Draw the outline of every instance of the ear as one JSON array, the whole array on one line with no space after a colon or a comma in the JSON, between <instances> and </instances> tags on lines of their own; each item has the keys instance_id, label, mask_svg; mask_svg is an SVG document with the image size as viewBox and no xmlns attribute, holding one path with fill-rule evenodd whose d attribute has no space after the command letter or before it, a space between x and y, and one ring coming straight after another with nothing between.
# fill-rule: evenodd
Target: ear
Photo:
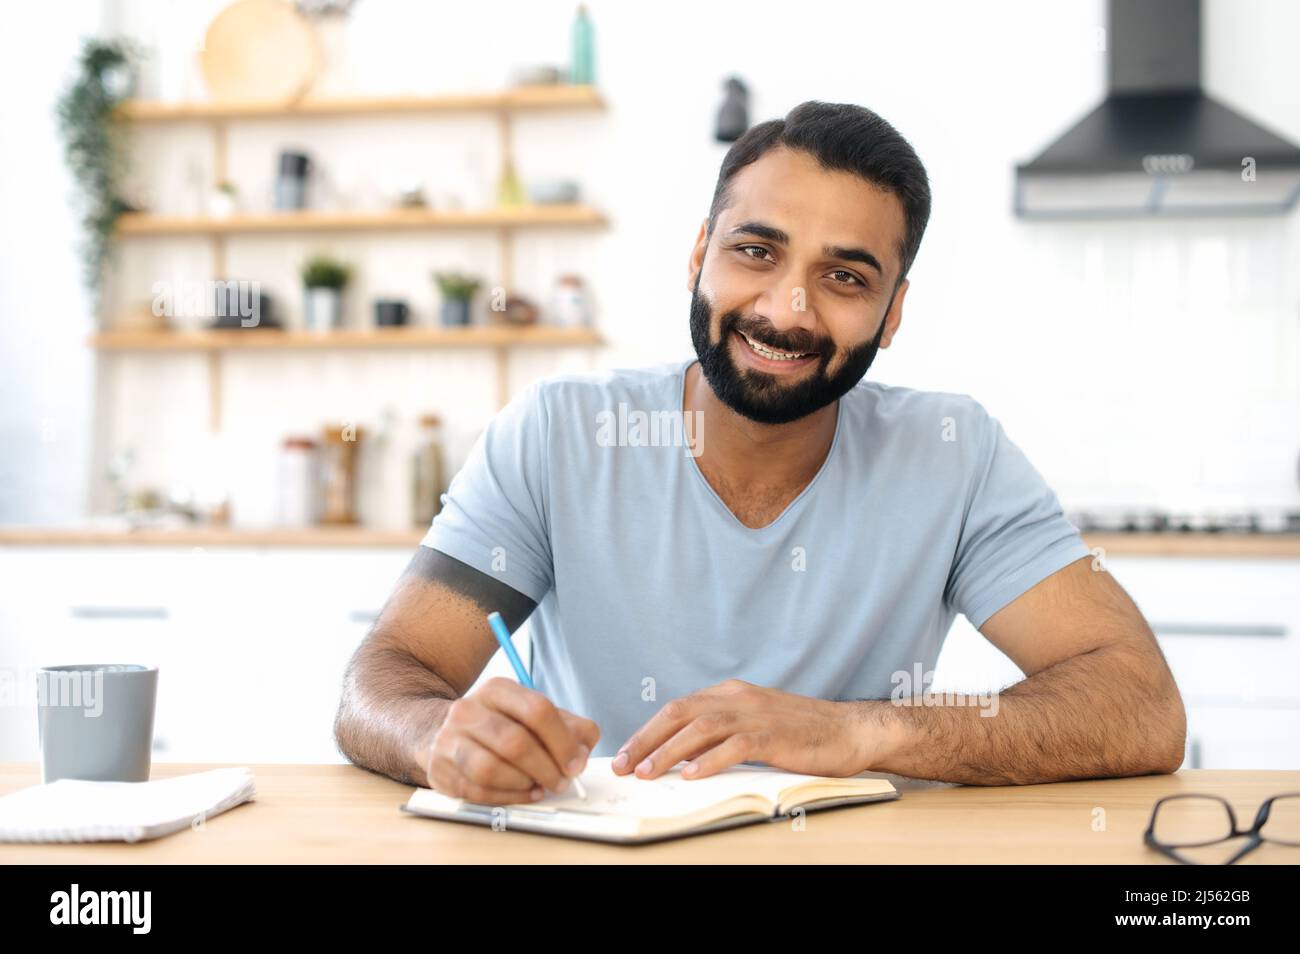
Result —
<instances>
[{"instance_id":1,"label":"ear","mask_svg":"<svg viewBox=\"0 0 1300 954\"><path fill-rule=\"evenodd\" d=\"M903 302L910 284L910 279L904 279L894 297L892 305L888 313L885 317L885 327L880 344L881 349L888 348L901 323L902 318Z\"/></svg>"},{"instance_id":2,"label":"ear","mask_svg":"<svg viewBox=\"0 0 1300 954\"><path fill-rule=\"evenodd\" d=\"M707 230L708 222L707 217L701 223L699 231L688 260L688 273L687 290L693 293L698 275L701 269L707 246Z\"/></svg>"}]
</instances>

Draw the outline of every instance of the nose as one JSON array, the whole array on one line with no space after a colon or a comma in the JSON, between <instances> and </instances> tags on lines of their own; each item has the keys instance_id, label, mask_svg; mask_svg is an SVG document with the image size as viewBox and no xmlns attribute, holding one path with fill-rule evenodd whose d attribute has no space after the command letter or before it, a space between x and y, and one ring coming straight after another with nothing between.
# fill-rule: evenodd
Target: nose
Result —
<instances>
[{"instance_id":1,"label":"nose","mask_svg":"<svg viewBox=\"0 0 1300 954\"><path fill-rule=\"evenodd\" d=\"M784 333L801 329L816 335L816 318L810 304L806 288L797 276L792 275L786 278L774 281L755 301L755 314L768 320L776 331Z\"/></svg>"}]
</instances>

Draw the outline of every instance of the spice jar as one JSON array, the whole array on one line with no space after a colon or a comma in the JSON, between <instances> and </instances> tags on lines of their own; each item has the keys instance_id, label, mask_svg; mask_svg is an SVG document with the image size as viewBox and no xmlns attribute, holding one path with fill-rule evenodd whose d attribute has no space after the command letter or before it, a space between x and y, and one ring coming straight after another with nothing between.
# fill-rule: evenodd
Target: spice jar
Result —
<instances>
[{"instance_id":1,"label":"spice jar","mask_svg":"<svg viewBox=\"0 0 1300 954\"><path fill-rule=\"evenodd\" d=\"M306 437L288 437L283 441L279 458L275 522L277 526L288 528L305 528L315 525L318 511L316 470L317 462L317 443Z\"/></svg>"},{"instance_id":2,"label":"spice jar","mask_svg":"<svg viewBox=\"0 0 1300 954\"><path fill-rule=\"evenodd\" d=\"M362 438L362 429L354 425L332 426L324 427L319 474L320 500L321 506L320 523L327 525L351 525L357 523L355 504L356 496L356 466L358 445Z\"/></svg>"},{"instance_id":3,"label":"spice jar","mask_svg":"<svg viewBox=\"0 0 1300 954\"><path fill-rule=\"evenodd\" d=\"M420 417L420 429L412 459L412 504L413 522L416 527L427 528L441 509L441 497L443 489L443 459L441 418L435 414L427 414Z\"/></svg>"}]
</instances>

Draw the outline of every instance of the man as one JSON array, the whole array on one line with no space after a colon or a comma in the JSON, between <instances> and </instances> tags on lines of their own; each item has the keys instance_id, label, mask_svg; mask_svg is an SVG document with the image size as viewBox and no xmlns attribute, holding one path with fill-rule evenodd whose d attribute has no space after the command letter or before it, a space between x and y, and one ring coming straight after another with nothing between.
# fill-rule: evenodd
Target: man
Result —
<instances>
[{"instance_id":1,"label":"man","mask_svg":"<svg viewBox=\"0 0 1300 954\"><path fill-rule=\"evenodd\" d=\"M892 344L931 205L926 171L910 146L887 122L863 107L809 102L746 133L728 152L689 261L690 323L697 360L638 371L556 378L534 386L497 416L453 482L420 550L350 666L335 730L342 750L358 765L478 803L515 803L566 790L591 755L615 755L614 772L655 779L685 759L684 778L706 777L745 760L803 773L842 776L870 770L974 784L1006 784L1174 771L1184 757L1185 715L1177 686L1142 615L1065 519L1055 494L980 404L968 396L885 386L862 380L878 349ZM988 706L894 690L910 673L930 671L958 611L1027 675ZM533 691L500 678L466 694L497 646L484 619L495 609L513 630L530 617Z\"/></svg>"}]
</instances>

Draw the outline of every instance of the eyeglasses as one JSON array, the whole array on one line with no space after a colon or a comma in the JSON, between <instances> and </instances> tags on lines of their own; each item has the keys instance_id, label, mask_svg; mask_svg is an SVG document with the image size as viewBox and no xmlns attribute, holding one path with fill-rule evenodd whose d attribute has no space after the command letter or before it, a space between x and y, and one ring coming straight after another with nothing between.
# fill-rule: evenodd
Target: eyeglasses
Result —
<instances>
[{"instance_id":1,"label":"eyeglasses","mask_svg":"<svg viewBox=\"0 0 1300 954\"><path fill-rule=\"evenodd\" d=\"M1300 793L1285 793L1268 798L1260 807L1250 829L1239 829L1233 808L1224 798L1212 795L1184 794L1163 797L1155 803L1144 838L1146 844L1182 864L1203 864L1179 854L1179 850L1206 846L1245 836L1249 840L1223 864L1233 864L1264 842L1300 847Z\"/></svg>"}]
</instances>

